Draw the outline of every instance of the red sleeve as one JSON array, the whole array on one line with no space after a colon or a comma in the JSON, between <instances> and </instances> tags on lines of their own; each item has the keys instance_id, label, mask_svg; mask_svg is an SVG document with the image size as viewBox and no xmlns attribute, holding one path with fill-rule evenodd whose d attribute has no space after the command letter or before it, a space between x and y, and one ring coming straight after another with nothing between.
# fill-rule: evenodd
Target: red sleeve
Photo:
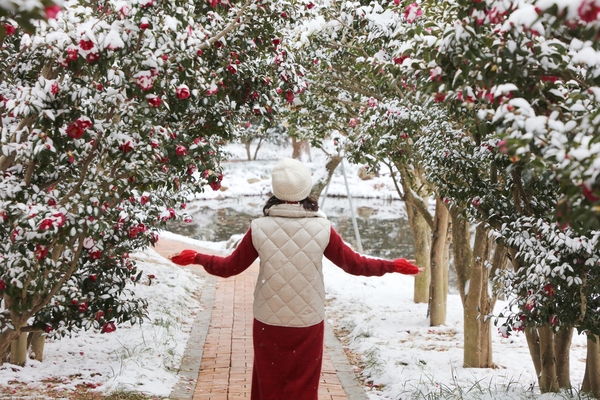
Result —
<instances>
[{"instance_id":1,"label":"red sleeve","mask_svg":"<svg viewBox=\"0 0 600 400\"><path fill-rule=\"evenodd\" d=\"M416 274L419 268L401 259L392 261L367 257L361 255L353 250L345 244L339 234L331 227L330 241L324 252L324 256L346 272L354 275L371 276L381 276L389 272L398 272L406 274Z\"/></svg>"},{"instance_id":2,"label":"red sleeve","mask_svg":"<svg viewBox=\"0 0 600 400\"><path fill-rule=\"evenodd\" d=\"M257 258L258 254L252 242L251 230L249 229L237 247L229 256L225 257L213 255L206 255L198 252L195 259L196 264L202 265L208 273L218 276L226 278L240 273L247 269Z\"/></svg>"}]
</instances>

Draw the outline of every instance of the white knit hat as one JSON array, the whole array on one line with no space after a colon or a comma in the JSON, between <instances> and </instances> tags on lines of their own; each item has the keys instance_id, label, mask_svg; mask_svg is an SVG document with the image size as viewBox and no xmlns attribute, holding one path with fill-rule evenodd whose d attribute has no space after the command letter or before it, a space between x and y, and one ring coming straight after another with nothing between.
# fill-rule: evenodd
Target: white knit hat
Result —
<instances>
[{"instance_id":1,"label":"white knit hat","mask_svg":"<svg viewBox=\"0 0 600 400\"><path fill-rule=\"evenodd\" d=\"M285 158L273 168L272 175L272 191L274 196L283 201L300 201L305 199L309 195L312 188L312 183L311 174L308 168L299 161L289 158Z\"/></svg>"}]
</instances>

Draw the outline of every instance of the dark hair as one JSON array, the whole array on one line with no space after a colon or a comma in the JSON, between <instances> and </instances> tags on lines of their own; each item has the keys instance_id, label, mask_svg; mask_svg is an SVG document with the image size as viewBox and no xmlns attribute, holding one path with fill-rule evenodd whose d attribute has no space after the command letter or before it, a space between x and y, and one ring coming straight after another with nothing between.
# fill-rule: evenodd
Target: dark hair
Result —
<instances>
[{"instance_id":1,"label":"dark hair","mask_svg":"<svg viewBox=\"0 0 600 400\"><path fill-rule=\"evenodd\" d=\"M306 211L313 211L315 212L319 210L318 202L314 197L310 196L297 203L301 204ZM271 196L267 201L263 209L263 213L266 217L268 215L268 211L272 206L280 204L286 203L286 201L281 200L274 196Z\"/></svg>"}]
</instances>

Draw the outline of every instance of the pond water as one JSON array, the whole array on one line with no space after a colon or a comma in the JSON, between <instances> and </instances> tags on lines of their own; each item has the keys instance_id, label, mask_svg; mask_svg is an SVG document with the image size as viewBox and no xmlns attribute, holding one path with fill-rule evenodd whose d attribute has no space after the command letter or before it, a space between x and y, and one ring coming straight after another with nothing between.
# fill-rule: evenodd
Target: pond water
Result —
<instances>
[{"instance_id":1,"label":"pond water","mask_svg":"<svg viewBox=\"0 0 600 400\"><path fill-rule=\"evenodd\" d=\"M370 198L354 198L353 203L364 254L388 259L399 258L413 258L413 240L409 227L403 202L398 200ZM168 225L169 231L200 240L217 242L229 240L233 235L245 234L252 219L262 216L262 209L268 197L256 196L243 197L214 200L198 200L188 203L187 210L193 218L192 223L175 222ZM358 249L353 226L348 198L328 197L323 204L322 210L326 213L336 230L354 249Z\"/></svg>"}]
</instances>

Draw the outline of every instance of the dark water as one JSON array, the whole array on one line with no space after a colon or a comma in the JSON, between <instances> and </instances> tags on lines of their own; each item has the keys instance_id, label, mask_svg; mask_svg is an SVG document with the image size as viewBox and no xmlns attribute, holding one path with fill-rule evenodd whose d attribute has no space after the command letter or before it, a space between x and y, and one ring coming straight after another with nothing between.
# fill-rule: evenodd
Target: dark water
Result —
<instances>
[{"instance_id":1,"label":"dark water","mask_svg":"<svg viewBox=\"0 0 600 400\"><path fill-rule=\"evenodd\" d=\"M413 259L413 240L407 221L403 202L396 200L368 199L354 199L353 201L364 254L389 259L404 257ZM231 236L246 233L251 220L262 215L262 208L266 199L254 196L236 199L212 200L199 200L188 204L187 210L193 218L192 223L171 223L168 227L169 231L200 240L217 242L230 240ZM344 198L327 198L324 204L323 210L332 222L335 229L354 249L358 249L348 199Z\"/></svg>"}]
</instances>

